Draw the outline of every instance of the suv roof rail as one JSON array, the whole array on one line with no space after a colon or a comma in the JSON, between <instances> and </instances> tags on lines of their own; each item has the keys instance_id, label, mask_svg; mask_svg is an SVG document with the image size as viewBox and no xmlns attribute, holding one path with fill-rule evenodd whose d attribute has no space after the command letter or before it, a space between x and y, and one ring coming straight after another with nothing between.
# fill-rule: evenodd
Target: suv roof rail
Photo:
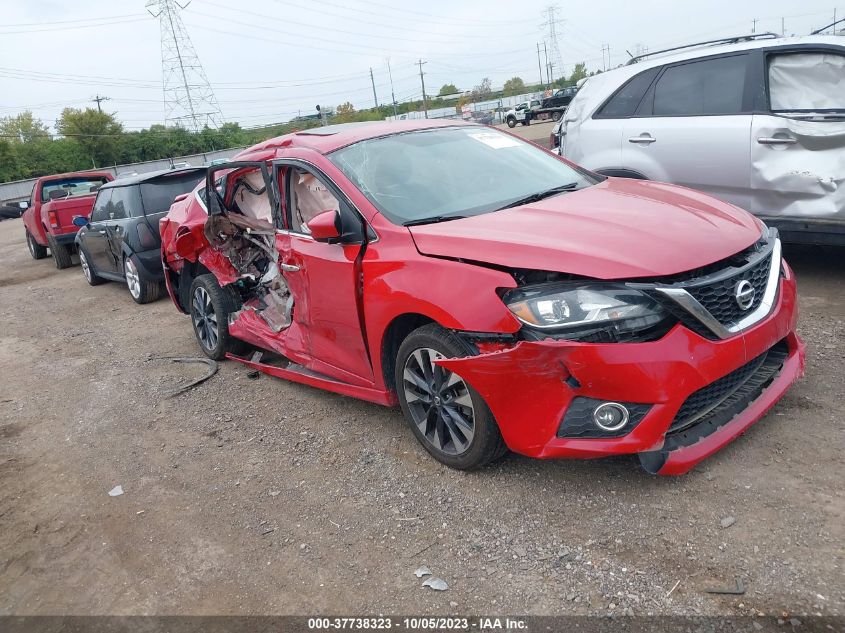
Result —
<instances>
[{"instance_id":1,"label":"suv roof rail","mask_svg":"<svg viewBox=\"0 0 845 633\"><path fill-rule=\"evenodd\" d=\"M763 33L755 33L694 43L674 47L645 53L637 56L633 56L627 61L625 65L630 65L650 56L701 46L737 43L743 41L750 41L758 39L775 39L782 36L775 33L769 32Z\"/></svg>"}]
</instances>

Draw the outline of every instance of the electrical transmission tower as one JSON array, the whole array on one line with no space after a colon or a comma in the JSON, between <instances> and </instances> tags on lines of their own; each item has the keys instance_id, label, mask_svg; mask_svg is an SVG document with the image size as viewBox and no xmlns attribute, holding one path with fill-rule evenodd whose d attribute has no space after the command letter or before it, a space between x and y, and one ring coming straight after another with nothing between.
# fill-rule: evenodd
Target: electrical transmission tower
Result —
<instances>
[{"instance_id":1,"label":"electrical transmission tower","mask_svg":"<svg viewBox=\"0 0 845 633\"><path fill-rule=\"evenodd\" d=\"M549 5L542 13L544 20L543 26L547 31L546 37L548 38L548 74L550 79L550 83L554 83L556 76L564 76L563 64L557 37L557 27L559 24L557 13L560 9L558 5Z\"/></svg>"},{"instance_id":2,"label":"electrical transmission tower","mask_svg":"<svg viewBox=\"0 0 845 633\"><path fill-rule=\"evenodd\" d=\"M219 127L223 122L222 112L183 23L179 12L190 4L190 0L181 5L175 0L148 0L146 7L149 13L160 21L163 85L165 113L165 125L179 126L194 131L200 131L206 126L213 128Z\"/></svg>"}]
</instances>

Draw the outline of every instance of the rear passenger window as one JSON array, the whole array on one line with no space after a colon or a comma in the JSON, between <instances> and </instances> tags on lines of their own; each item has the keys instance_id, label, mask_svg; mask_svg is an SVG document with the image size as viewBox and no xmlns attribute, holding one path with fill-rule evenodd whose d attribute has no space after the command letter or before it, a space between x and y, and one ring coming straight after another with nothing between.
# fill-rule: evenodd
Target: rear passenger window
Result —
<instances>
[{"instance_id":1,"label":"rear passenger window","mask_svg":"<svg viewBox=\"0 0 845 633\"><path fill-rule=\"evenodd\" d=\"M743 97L745 82L747 54L728 57L699 61L671 67L666 70L657 82L654 92L653 114L659 116L683 116L735 114L743 112Z\"/></svg>"},{"instance_id":2,"label":"rear passenger window","mask_svg":"<svg viewBox=\"0 0 845 633\"><path fill-rule=\"evenodd\" d=\"M640 102L660 69L656 67L642 72L631 79L607 101L597 114L596 118L625 118L633 116Z\"/></svg>"},{"instance_id":3,"label":"rear passenger window","mask_svg":"<svg viewBox=\"0 0 845 633\"><path fill-rule=\"evenodd\" d=\"M90 220L93 222L103 221L108 219L108 205L111 199L112 189L108 188L100 191L97 196L91 213Z\"/></svg>"},{"instance_id":4,"label":"rear passenger window","mask_svg":"<svg viewBox=\"0 0 845 633\"><path fill-rule=\"evenodd\" d=\"M813 52L773 56L769 63L769 90L771 111L780 112L822 112L832 110L839 112L845 110L845 56L826 52Z\"/></svg>"},{"instance_id":5,"label":"rear passenger window","mask_svg":"<svg viewBox=\"0 0 845 633\"><path fill-rule=\"evenodd\" d=\"M114 220L127 218L131 216L136 217L143 214L139 199L137 186L126 186L124 187L117 187L112 189L112 197L108 212L108 219Z\"/></svg>"}]
</instances>

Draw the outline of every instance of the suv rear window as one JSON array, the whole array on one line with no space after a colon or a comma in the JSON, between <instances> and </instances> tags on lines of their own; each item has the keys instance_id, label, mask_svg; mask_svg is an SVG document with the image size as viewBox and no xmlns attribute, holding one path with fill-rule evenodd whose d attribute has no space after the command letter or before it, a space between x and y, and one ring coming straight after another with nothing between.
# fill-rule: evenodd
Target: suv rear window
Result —
<instances>
[{"instance_id":1,"label":"suv rear window","mask_svg":"<svg viewBox=\"0 0 845 633\"><path fill-rule=\"evenodd\" d=\"M614 94L596 114L596 118L625 118L633 116L641 100L661 68L657 67L647 70L633 77Z\"/></svg>"},{"instance_id":2,"label":"suv rear window","mask_svg":"<svg viewBox=\"0 0 845 633\"><path fill-rule=\"evenodd\" d=\"M687 63L667 68L658 80L654 92L653 115L658 116L683 116L735 114L743 112L743 99L745 80L747 55L744 54Z\"/></svg>"},{"instance_id":3,"label":"suv rear window","mask_svg":"<svg viewBox=\"0 0 845 633\"><path fill-rule=\"evenodd\" d=\"M176 174L169 176L165 176L140 184L144 210L145 214L153 214L167 211L173 203L176 196L192 191L205 174L204 170L197 170L189 172Z\"/></svg>"}]
</instances>

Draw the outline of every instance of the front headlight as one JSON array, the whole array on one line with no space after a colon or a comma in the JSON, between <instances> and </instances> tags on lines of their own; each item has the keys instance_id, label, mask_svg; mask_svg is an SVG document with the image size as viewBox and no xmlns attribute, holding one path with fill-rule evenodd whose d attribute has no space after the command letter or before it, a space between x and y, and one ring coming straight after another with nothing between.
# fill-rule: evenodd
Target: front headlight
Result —
<instances>
[{"instance_id":1,"label":"front headlight","mask_svg":"<svg viewBox=\"0 0 845 633\"><path fill-rule=\"evenodd\" d=\"M504 297L504 301L513 314L522 322L534 328L564 332L588 330L611 327L619 332L646 329L659 323L668 316L655 301L645 294L620 284L592 283L555 283L524 287L510 291Z\"/></svg>"}]
</instances>

